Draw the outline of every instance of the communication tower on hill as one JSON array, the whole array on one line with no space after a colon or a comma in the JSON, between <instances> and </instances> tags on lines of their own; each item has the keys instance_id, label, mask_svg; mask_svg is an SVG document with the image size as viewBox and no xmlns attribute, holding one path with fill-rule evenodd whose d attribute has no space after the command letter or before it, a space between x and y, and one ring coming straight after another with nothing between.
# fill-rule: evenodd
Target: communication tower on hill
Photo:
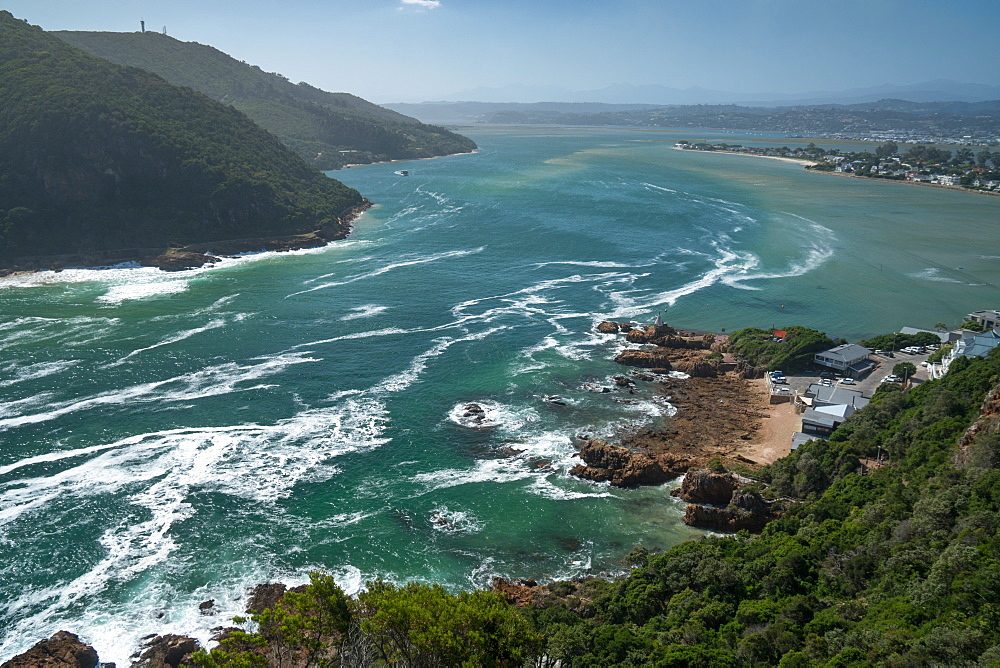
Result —
<instances>
[{"instance_id":1,"label":"communication tower on hill","mask_svg":"<svg viewBox=\"0 0 1000 668\"><path fill-rule=\"evenodd\" d=\"M144 20L140 20L141 28L141 32L144 33L145 33L145 24Z\"/></svg>"}]
</instances>

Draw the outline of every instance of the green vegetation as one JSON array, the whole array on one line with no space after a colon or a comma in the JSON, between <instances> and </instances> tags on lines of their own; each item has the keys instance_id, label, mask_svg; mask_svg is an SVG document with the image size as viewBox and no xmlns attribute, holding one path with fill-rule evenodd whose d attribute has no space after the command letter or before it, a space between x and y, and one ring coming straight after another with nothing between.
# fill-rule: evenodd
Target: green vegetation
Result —
<instances>
[{"instance_id":1,"label":"green vegetation","mask_svg":"<svg viewBox=\"0 0 1000 668\"><path fill-rule=\"evenodd\" d=\"M338 225L341 212L364 201L360 194L317 171L238 111L191 90L178 88L143 70L119 66L83 52L5 12L0 12L0 157L0 257L143 247L309 232L325 225Z\"/></svg>"},{"instance_id":2,"label":"green vegetation","mask_svg":"<svg viewBox=\"0 0 1000 668\"><path fill-rule=\"evenodd\" d=\"M757 474L765 495L801 500L757 535L716 536L684 543L660 555L638 547L626 559L637 568L619 582L599 579L553 583L531 606L513 609L492 593L448 594L438 587L412 584L400 588L378 581L352 602L330 586L316 603L285 602L291 614L311 606L332 611L325 626L332 649L315 650L316 665L637 666L827 666L996 665L1000 660L1000 446L996 418L963 447L957 442L978 417L985 394L1000 383L1000 350L985 359L957 359L946 378L924 383L904 394L898 386L877 394L869 406L853 415L826 441L812 441ZM271 612L258 618L262 631L248 636L245 654L229 658L229 665L253 665L269 641L259 639L271 625ZM888 465L862 473L860 458L874 459L878 452L888 456ZM217 650L200 656L201 666L225 665ZM308 625L296 622L287 625L291 632Z\"/></svg>"},{"instance_id":3,"label":"green vegetation","mask_svg":"<svg viewBox=\"0 0 1000 668\"><path fill-rule=\"evenodd\" d=\"M892 373L900 377L905 381L906 379L911 378L916 371L916 366L910 362L901 362L893 365Z\"/></svg>"},{"instance_id":4,"label":"green vegetation","mask_svg":"<svg viewBox=\"0 0 1000 668\"><path fill-rule=\"evenodd\" d=\"M970 331L979 332L985 331L984 326L979 322L970 320L966 320L959 326L963 329L966 329Z\"/></svg>"},{"instance_id":5,"label":"green vegetation","mask_svg":"<svg viewBox=\"0 0 1000 668\"><path fill-rule=\"evenodd\" d=\"M192 88L218 101L234 106L319 169L335 169L345 165L397 159L423 158L472 151L477 145L467 138L438 127L425 124L347 93L329 93L304 83L294 84L280 74L264 72L258 67L236 60L212 47L192 42L183 42L156 32L137 33L65 32L52 33L76 47L121 65L129 65L156 73L173 84Z\"/></svg>"},{"instance_id":6,"label":"green vegetation","mask_svg":"<svg viewBox=\"0 0 1000 668\"><path fill-rule=\"evenodd\" d=\"M234 630L222 639L218 648L198 652L193 656L194 664L206 668L226 666L359 666L520 666L541 651L541 637L532 627L527 616L508 604L501 595L485 591L449 593L439 586L411 583L400 588L382 581L370 582L355 600L348 599L329 575L313 573L304 592L286 592L278 605L250 618L258 631ZM236 623L246 624L246 620L237 617Z\"/></svg>"},{"instance_id":7,"label":"green vegetation","mask_svg":"<svg viewBox=\"0 0 1000 668\"><path fill-rule=\"evenodd\" d=\"M825 334L802 326L785 327L787 335L781 340L775 340L772 330L753 328L744 328L733 333L729 340L729 351L733 353L741 360L753 367L764 369L776 369L791 372L805 368L812 362L813 355L837 344Z\"/></svg>"},{"instance_id":8,"label":"green vegetation","mask_svg":"<svg viewBox=\"0 0 1000 668\"><path fill-rule=\"evenodd\" d=\"M912 346L924 346L941 344L940 337L933 333L929 332L921 332L914 334L910 334L892 333L880 335L864 340L858 342L859 345L872 349L893 350L893 351Z\"/></svg>"}]
</instances>

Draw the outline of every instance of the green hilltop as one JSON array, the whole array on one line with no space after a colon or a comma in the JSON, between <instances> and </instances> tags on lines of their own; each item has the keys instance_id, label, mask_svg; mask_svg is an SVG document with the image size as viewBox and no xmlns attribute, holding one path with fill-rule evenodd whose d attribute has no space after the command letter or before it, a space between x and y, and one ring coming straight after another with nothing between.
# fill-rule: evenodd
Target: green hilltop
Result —
<instances>
[{"instance_id":1,"label":"green hilltop","mask_svg":"<svg viewBox=\"0 0 1000 668\"><path fill-rule=\"evenodd\" d=\"M193 42L185 42L154 32L130 33L61 31L52 33L76 47L121 65L131 65L157 74L173 84L190 87L214 99L237 108L320 169L336 169L345 165L399 159L425 158L472 151L477 147L470 139L379 106L353 95L327 92L304 83L294 84L280 74L265 72L258 67L235 59L213 47Z\"/></svg>"},{"instance_id":2,"label":"green hilltop","mask_svg":"<svg viewBox=\"0 0 1000 668\"><path fill-rule=\"evenodd\" d=\"M142 69L120 66L86 53L6 12L0 12L0 258L186 244L207 241L305 233L324 227L339 237L348 231L341 214L366 201L358 192L322 174L235 108L214 101L194 90L177 87Z\"/></svg>"}]
</instances>

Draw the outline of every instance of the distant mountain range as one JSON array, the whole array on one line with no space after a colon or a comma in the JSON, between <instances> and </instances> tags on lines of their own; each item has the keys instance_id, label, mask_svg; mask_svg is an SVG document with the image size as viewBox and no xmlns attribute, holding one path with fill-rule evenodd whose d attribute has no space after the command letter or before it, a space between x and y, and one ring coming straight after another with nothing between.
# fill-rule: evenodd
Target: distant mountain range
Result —
<instances>
[{"instance_id":1,"label":"distant mountain range","mask_svg":"<svg viewBox=\"0 0 1000 668\"><path fill-rule=\"evenodd\" d=\"M790 104L781 106L707 105L667 105L545 102L533 103L451 102L401 103L388 106L431 123L470 124L479 123L502 124L514 123L547 124L690 126L735 129L762 129L803 132L825 128L830 131L845 131L844 112L850 112L856 129L862 127L881 130L916 129L929 123L940 126L944 120L935 116L966 117L956 126L952 118L943 130L953 133L966 126L960 134L981 131L993 136L1000 113L1000 99L972 102L960 101L926 102L887 98L853 104Z\"/></svg>"},{"instance_id":2,"label":"distant mountain range","mask_svg":"<svg viewBox=\"0 0 1000 668\"><path fill-rule=\"evenodd\" d=\"M682 89L652 84L647 85L617 84L598 89L580 91L557 87L545 87L516 84L493 88L483 87L461 91L444 97L442 101L452 102L469 101L509 103L553 102L582 103L674 105L705 104L736 104L752 106L775 106L860 103L886 98L896 98L919 102L956 100L969 102L1000 99L1000 86L957 82L949 80L935 80L911 85L884 85L836 91L815 91L800 93L767 93L751 94L720 91L696 87ZM386 104L394 109L401 105Z\"/></svg>"},{"instance_id":3,"label":"distant mountain range","mask_svg":"<svg viewBox=\"0 0 1000 668\"><path fill-rule=\"evenodd\" d=\"M212 47L193 42L183 42L156 32L130 33L59 31L52 33L71 45L117 64L134 66L157 74L173 84L192 88L218 101L231 105L276 136L310 163L321 169L335 169L344 165L399 159L423 158L471 151L477 146L468 138L419 121L347 93L330 93L304 83L294 84L279 74L265 72L258 67L235 59Z\"/></svg>"}]
</instances>

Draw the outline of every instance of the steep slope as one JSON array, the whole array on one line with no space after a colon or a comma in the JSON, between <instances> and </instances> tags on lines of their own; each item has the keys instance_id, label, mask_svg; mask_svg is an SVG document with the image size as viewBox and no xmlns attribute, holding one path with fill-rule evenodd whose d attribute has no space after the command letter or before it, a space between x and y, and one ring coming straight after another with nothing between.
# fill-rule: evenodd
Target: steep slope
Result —
<instances>
[{"instance_id":1,"label":"steep slope","mask_svg":"<svg viewBox=\"0 0 1000 668\"><path fill-rule=\"evenodd\" d=\"M264 72L258 67L239 61L212 47L192 42L183 42L159 33L124 33L63 31L52 33L72 45L118 64L135 66L158 74L172 83L193 88L217 100L236 107L320 169L332 169L351 164L398 159L423 158L472 151L476 145L471 140L438 127L429 125L346 93L329 93L304 83L294 84L280 74Z\"/></svg>"},{"instance_id":2,"label":"steep slope","mask_svg":"<svg viewBox=\"0 0 1000 668\"><path fill-rule=\"evenodd\" d=\"M340 214L365 201L358 192L324 176L237 110L191 90L179 88L144 70L119 66L79 50L6 12L0 12L0 257L79 252L310 232L324 226L335 235L347 233Z\"/></svg>"}]
</instances>

